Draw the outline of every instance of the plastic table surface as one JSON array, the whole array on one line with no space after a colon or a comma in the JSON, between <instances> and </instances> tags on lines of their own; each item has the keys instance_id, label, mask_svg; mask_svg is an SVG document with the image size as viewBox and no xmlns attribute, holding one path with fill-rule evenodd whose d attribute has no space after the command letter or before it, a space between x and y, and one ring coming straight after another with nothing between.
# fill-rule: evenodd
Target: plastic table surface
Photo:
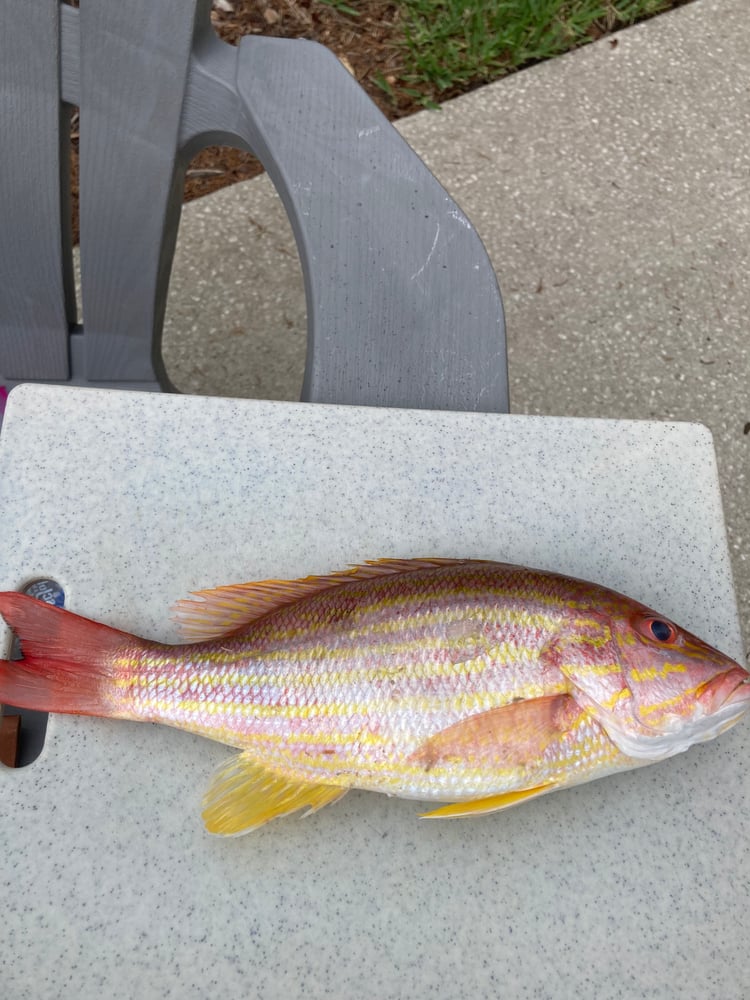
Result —
<instances>
[{"instance_id":1,"label":"plastic table surface","mask_svg":"<svg viewBox=\"0 0 750 1000\"><path fill-rule=\"evenodd\" d=\"M165 727L98 719L52 716L42 757L25 769L0 768L0 950L4 996L13 997L408 997L738 997L746 983L750 812L747 772L749 724L663 763L550 795L506 812L472 820L421 822L417 803L357 791L311 817L280 820L246 837L222 840L205 834L199 815L202 792L229 748ZM357 408L25 386L12 392L0 442L0 589L19 588L38 576L58 579L72 610L151 638L177 641L169 606L190 591L223 583L324 572L375 557L420 555L486 557L562 571L610 585L660 610L738 659L742 653L712 441L698 425Z\"/></svg>"}]
</instances>

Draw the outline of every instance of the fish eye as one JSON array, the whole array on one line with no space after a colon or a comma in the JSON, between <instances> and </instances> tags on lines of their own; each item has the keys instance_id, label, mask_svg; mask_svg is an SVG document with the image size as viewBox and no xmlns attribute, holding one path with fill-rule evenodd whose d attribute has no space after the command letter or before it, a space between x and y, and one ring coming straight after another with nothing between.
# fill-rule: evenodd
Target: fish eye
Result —
<instances>
[{"instance_id":1,"label":"fish eye","mask_svg":"<svg viewBox=\"0 0 750 1000\"><path fill-rule=\"evenodd\" d=\"M666 642L671 639L674 631L672 627L667 623L661 620L654 619L649 624L649 629L652 635L657 641Z\"/></svg>"},{"instance_id":2,"label":"fish eye","mask_svg":"<svg viewBox=\"0 0 750 1000\"><path fill-rule=\"evenodd\" d=\"M677 630L674 625L665 620L653 617L646 617L636 624L637 630L646 638L661 643L671 643L675 641L677 637Z\"/></svg>"}]
</instances>

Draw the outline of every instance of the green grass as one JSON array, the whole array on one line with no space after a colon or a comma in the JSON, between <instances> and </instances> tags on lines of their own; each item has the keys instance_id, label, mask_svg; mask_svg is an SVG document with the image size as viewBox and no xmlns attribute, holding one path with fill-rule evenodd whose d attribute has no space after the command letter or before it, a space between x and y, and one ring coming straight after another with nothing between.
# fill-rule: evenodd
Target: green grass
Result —
<instances>
[{"instance_id":1,"label":"green grass","mask_svg":"<svg viewBox=\"0 0 750 1000\"><path fill-rule=\"evenodd\" d=\"M498 78L519 67L560 54L611 31L675 6L685 0L399 0L402 12L407 60L406 82L422 103L431 104L455 91Z\"/></svg>"},{"instance_id":2,"label":"green grass","mask_svg":"<svg viewBox=\"0 0 750 1000\"><path fill-rule=\"evenodd\" d=\"M347 14L353 17L360 17L360 12L353 8L343 0L322 0L322 2L341 13Z\"/></svg>"}]
</instances>

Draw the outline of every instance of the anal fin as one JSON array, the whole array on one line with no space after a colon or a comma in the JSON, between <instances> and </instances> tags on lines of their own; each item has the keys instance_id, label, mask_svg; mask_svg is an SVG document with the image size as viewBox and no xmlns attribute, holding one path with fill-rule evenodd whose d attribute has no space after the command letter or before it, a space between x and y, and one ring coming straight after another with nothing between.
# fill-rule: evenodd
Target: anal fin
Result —
<instances>
[{"instance_id":1,"label":"anal fin","mask_svg":"<svg viewBox=\"0 0 750 1000\"><path fill-rule=\"evenodd\" d=\"M307 815L340 798L349 790L345 787L296 782L274 773L254 762L248 753L240 753L217 771L203 801L202 816L208 833L224 836L237 836L251 831L272 820L306 808Z\"/></svg>"},{"instance_id":2,"label":"anal fin","mask_svg":"<svg viewBox=\"0 0 750 1000\"><path fill-rule=\"evenodd\" d=\"M456 818L483 815L507 808L552 790L556 787L554 783L547 783L536 787L509 792L474 800L446 805L428 813L421 814L420 818L434 819L445 818Z\"/></svg>"}]
</instances>

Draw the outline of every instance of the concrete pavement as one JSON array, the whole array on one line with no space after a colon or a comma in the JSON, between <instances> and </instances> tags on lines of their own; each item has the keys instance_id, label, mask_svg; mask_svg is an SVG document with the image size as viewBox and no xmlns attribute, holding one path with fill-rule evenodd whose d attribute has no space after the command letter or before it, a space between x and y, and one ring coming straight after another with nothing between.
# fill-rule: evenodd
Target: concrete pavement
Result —
<instances>
[{"instance_id":1,"label":"concrete pavement","mask_svg":"<svg viewBox=\"0 0 750 1000\"><path fill-rule=\"evenodd\" d=\"M742 623L750 638L750 433L744 433L750 417L750 79L746 71L750 32L746 0L700 0L579 50L400 122L399 129L474 223L488 250L504 293L513 412L701 421L712 429L716 445ZM266 398L298 398L305 358L305 303L296 248L280 202L266 176L220 192L184 207L165 332L165 360L175 385L186 392Z\"/></svg>"}]
</instances>

